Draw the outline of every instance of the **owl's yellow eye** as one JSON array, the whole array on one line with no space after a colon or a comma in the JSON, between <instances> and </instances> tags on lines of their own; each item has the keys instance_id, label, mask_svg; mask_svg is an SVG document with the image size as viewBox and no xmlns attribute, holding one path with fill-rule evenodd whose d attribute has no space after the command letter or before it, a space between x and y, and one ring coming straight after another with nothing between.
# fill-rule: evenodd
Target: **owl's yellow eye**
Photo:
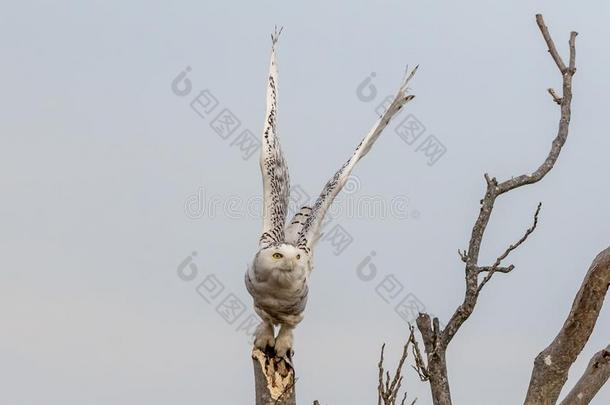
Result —
<instances>
[{"instance_id":1,"label":"owl's yellow eye","mask_svg":"<svg viewBox=\"0 0 610 405\"><path fill-rule=\"evenodd\" d=\"M283 258L283 255L281 253L277 253L277 252L275 253L271 256L275 259L279 259Z\"/></svg>"},{"instance_id":2,"label":"owl's yellow eye","mask_svg":"<svg viewBox=\"0 0 610 405\"><path fill-rule=\"evenodd\" d=\"M297 254L296 257L297 260L299 260L301 256L299 255L301 254Z\"/></svg>"}]
</instances>

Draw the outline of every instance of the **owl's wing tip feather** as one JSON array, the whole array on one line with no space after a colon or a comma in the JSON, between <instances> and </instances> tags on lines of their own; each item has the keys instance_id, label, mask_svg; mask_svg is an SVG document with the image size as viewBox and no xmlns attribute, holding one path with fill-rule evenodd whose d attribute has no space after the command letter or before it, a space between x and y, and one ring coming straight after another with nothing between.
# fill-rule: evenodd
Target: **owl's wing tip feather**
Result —
<instances>
[{"instance_id":1,"label":"owl's wing tip feather","mask_svg":"<svg viewBox=\"0 0 610 405\"><path fill-rule=\"evenodd\" d=\"M272 44L274 46L275 46L279 39L279 37L283 31L284 27L282 26L281 26L278 28L277 24L274 28L274 32L271 34Z\"/></svg>"}]
</instances>

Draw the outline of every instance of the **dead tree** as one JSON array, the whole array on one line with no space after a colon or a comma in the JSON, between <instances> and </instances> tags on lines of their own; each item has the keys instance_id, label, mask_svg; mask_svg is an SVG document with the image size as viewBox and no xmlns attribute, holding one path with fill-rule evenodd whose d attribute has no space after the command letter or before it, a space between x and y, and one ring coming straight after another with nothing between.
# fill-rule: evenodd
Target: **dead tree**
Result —
<instances>
[{"instance_id":1,"label":"dead tree","mask_svg":"<svg viewBox=\"0 0 610 405\"><path fill-rule=\"evenodd\" d=\"M254 348L252 354L255 382L255 405L296 405L296 398L295 389L296 379L294 369L290 361L287 359L277 357L272 349L264 351Z\"/></svg>"},{"instance_id":2,"label":"dead tree","mask_svg":"<svg viewBox=\"0 0 610 405\"><path fill-rule=\"evenodd\" d=\"M426 313L420 313L416 323L423 340L425 360L421 353L412 327L394 376L383 370L384 352L383 346L379 364L378 405L406 404L406 394L400 395L400 390L403 383L402 369L411 348L414 359L414 368L421 380L429 383L434 405L451 405L451 395L447 370L446 353L451 341L475 309L479 295L494 275L511 273L515 268L514 264L504 264L509 255L524 243L537 227L541 204L537 205L532 224L517 241L506 248L492 264L481 264L479 258L482 242L497 199L513 190L542 180L554 166L567 139L571 115L572 79L576 72L575 55L576 32L571 32L569 39L569 57L567 65L559 54L541 15L537 14L536 21L549 52L562 77L562 92L560 96L554 89L547 89L553 100L559 105L560 115L557 134L545 159L531 174L524 174L501 182L485 173L486 191L480 202L481 207L472 229L468 249L458 252L465 268L465 292L463 301L457 308L445 326L441 328L438 318L432 318ZM574 300L571 310L556 338L536 357L524 405L552 405L557 403L560 392L567 380L568 372L588 340L595 325L610 283L610 247L600 253L593 261ZM291 362L255 349L253 355L256 389L256 405L295 405L295 374ZM579 405L588 404L610 376L610 345L594 355L583 375L563 400L560 405Z\"/></svg>"},{"instance_id":3,"label":"dead tree","mask_svg":"<svg viewBox=\"0 0 610 405\"><path fill-rule=\"evenodd\" d=\"M465 265L465 294L463 300L441 331L438 318L431 319L425 312L418 316L417 325L423 339L427 362L424 368L431 390L434 405L448 405L452 403L446 363L446 351L453 338L475 309L479 295L493 276L499 273L510 273L516 267L504 264L508 256L524 242L537 226L541 203L537 206L531 227L526 230L522 237L500 254L492 265L479 263L479 255L485 231L487 227L497 198L513 190L542 180L555 164L567 139L571 114L572 80L576 71L575 58L575 46L576 32L571 32L569 39L569 58L567 66L558 52L541 15L536 15L536 21L551 55L562 77L562 93L560 97L552 88L547 90L560 108L560 117L558 130L548 154L540 166L530 174L524 174L501 182L485 173L486 191L480 202L480 211L472 229L468 249L458 252ZM556 403L560 392L567 379L568 371L587 341L597 320L610 280L610 247L597 256L590 268L575 299L570 313L558 335L549 346L536 357L525 403L527 405L548 405ZM610 353L605 349L594 356L586 372L561 404L587 404L610 376Z\"/></svg>"}]
</instances>

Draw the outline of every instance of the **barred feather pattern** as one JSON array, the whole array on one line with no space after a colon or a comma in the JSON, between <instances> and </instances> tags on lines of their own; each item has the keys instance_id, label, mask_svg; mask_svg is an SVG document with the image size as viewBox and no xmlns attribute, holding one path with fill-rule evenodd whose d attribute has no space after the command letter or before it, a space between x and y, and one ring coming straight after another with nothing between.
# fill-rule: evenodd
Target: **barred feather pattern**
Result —
<instances>
[{"instance_id":1,"label":"barred feather pattern","mask_svg":"<svg viewBox=\"0 0 610 405\"><path fill-rule=\"evenodd\" d=\"M282 152L280 143L277 133L277 70L275 56L275 45L277 38L277 33L273 38L273 45L267 89L267 112L263 134L260 165L263 178L264 199L263 216L263 231L260 238L259 247L264 248L280 244L284 241L284 230L288 205L289 191L289 176L287 164Z\"/></svg>"},{"instance_id":2,"label":"barred feather pattern","mask_svg":"<svg viewBox=\"0 0 610 405\"><path fill-rule=\"evenodd\" d=\"M263 349L268 345L273 345L277 353L287 354L292 344L292 330L303 318L309 290L308 281L313 268L313 248L320 236L320 228L325 216L333 201L344 186L358 161L367 154L382 132L407 102L415 97L407 94L407 84L416 71L417 67L405 79L388 108L358 145L352 155L327 182L313 205L303 207L295 214L290 223L286 225L289 198L290 182L287 164L282 152L277 131L278 80L275 47L280 31L272 35L272 50L267 83L267 102L260 157L260 165L263 183L263 227L259 242L259 249L245 276L245 283L248 291L253 297L255 311L263 319L256 332L255 346ZM272 325L281 325L280 330L275 338Z\"/></svg>"},{"instance_id":3,"label":"barred feather pattern","mask_svg":"<svg viewBox=\"0 0 610 405\"><path fill-rule=\"evenodd\" d=\"M374 143L393 118L395 117L405 104L416 96L406 94L408 81L413 77L417 69L417 66L405 79L391 103L387 109L370 131L357 146L352 156L348 159L325 185L320 195L312 207L312 210L302 227L297 242L297 247L304 250L309 253L318 239L321 225L326 213L333 201L345 184L357 162L368 153Z\"/></svg>"}]
</instances>

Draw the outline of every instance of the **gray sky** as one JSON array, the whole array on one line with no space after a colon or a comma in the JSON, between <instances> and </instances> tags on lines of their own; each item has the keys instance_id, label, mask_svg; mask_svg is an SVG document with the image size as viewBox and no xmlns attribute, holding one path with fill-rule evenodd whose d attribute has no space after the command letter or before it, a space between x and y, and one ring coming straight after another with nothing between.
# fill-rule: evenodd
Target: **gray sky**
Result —
<instances>
[{"instance_id":1,"label":"gray sky","mask_svg":"<svg viewBox=\"0 0 610 405\"><path fill-rule=\"evenodd\" d=\"M394 309L404 299L416 301L445 322L463 297L463 270L456 249L465 248L484 188L484 171L502 179L534 169L544 157L556 132L559 111L545 90L560 85L560 77L534 22L534 14L542 11L563 56L570 30L579 31L571 133L556 168L542 182L500 198L483 245L483 259L491 261L527 229L538 200L544 203L538 230L511 259L518 268L509 276L499 274L486 286L475 313L455 338L448 352L450 381L455 404L518 404L524 397L534 356L556 336L591 259L608 244L610 195L604 182L609 171L607 124L610 6L604 1L422 2L398 1L281 2L96 2L12 2L0 15L1 78L3 95L0 99L0 186L2 190L0 240L0 360L1 402L9 404L250 404L253 388L248 337L237 329L252 311L242 276L256 249L261 219L244 211L244 202L256 200L262 190L257 158L244 159L236 136L247 128L258 137L263 125L265 81L273 25L285 26L279 46L280 92L279 131L294 183L314 197L373 124L377 105L397 88L406 64L421 66L411 86L417 98L397 120L413 114L427 130L410 146L390 127L355 171L356 190L344 198L397 201L401 215L351 215L340 211L327 230L340 224L354 240L339 253L330 241L319 242L306 317L295 333L298 397L306 404L317 398L324 404L375 403L376 364L381 343L386 342L392 368L407 334L407 324ZM608 344L610 321L606 307L593 334L571 374L570 387L593 353ZM221 201L228 209L185 215L185 202L202 187L207 200ZM227 107L242 124L225 140L209 126L216 115ZM199 117L188 104L206 88L220 103L209 116ZM247 304L247 310L230 325L215 309L232 296ZM432 166L418 145L433 134L447 151ZM428 387L407 369L409 397L429 404ZM171 81L189 65L192 91L182 98L171 91ZM176 268L194 251L197 274L193 281L179 279ZM386 303L376 287L391 274L403 287ZM205 279L210 289L215 279L225 287L209 304L195 290ZM377 98L361 101L355 90L373 72ZM358 277L357 269L373 250L376 278L367 282ZM610 388L606 387L593 403L609 403Z\"/></svg>"}]
</instances>

